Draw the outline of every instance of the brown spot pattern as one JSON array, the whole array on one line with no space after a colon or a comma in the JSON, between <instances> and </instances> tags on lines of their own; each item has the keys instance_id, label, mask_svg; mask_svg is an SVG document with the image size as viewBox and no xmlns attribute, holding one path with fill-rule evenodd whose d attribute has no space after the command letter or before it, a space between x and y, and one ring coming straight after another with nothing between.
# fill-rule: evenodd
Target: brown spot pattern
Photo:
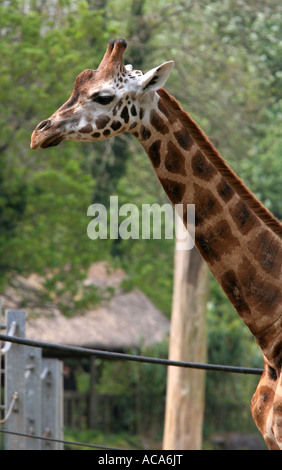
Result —
<instances>
[{"instance_id":1,"label":"brown spot pattern","mask_svg":"<svg viewBox=\"0 0 282 470\"><path fill-rule=\"evenodd\" d=\"M89 123L79 130L80 133L91 133L93 130L93 126Z\"/></svg>"},{"instance_id":2,"label":"brown spot pattern","mask_svg":"<svg viewBox=\"0 0 282 470\"><path fill-rule=\"evenodd\" d=\"M235 205L230 211L232 217L238 229L240 230L241 234L245 235L249 233L257 224L257 220L255 215L253 214L244 201L240 201L235 204Z\"/></svg>"},{"instance_id":3,"label":"brown spot pattern","mask_svg":"<svg viewBox=\"0 0 282 470\"><path fill-rule=\"evenodd\" d=\"M151 131L143 125L142 125L140 129L141 137L141 139L145 141L149 139L151 136Z\"/></svg>"},{"instance_id":4,"label":"brown spot pattern","mask_svg":"<svg viewBox=\"0 0 282 470\"><path fill-rule=\"evenodd\" d=\"M160 152L161 144L161 140L156 140L156 141L152 143L148 150L148 155L154 167L157 168L159 167L161 160Z\"/></svg>"},{"instance_id":5,"label":"brown spot pattern","mask_svg":"<svg viewBox=\"0 0 282 470\"><path fill-rule=\"evenodd\" d=\"M256 259L264 271L278 278L281 272L282 258L282 249L280 244L273 236L269 231L264 231L259 234L249 243L248 247L251 253L255 255Z\"/></svg>"},{"instance_id":6,"label":"brown spot pattern","mask_svg":"<svg viewBox=\"0 0 282 470\"><path fill-rule=\"evenodd\" d=\"M208 234L203 232L199 228L196 232L196 243L198 248L204 259L212 264L217 261L221 260L222 256L228 254L232 252L236 246L239 246L239 243L235 236L233 235L230 227L227 221L223 220L211 227Z\"/></svg>"},{"instance_id":7,"label":"brown spot pattern","mask_svg":"<svg viewBox=\"0 0 282 470\"><path fill-rule=\"evenodd\" d=\"M139 116L140 120L142 120L144 116L145 112L144 108L141 107L139 112Z\"/></svg>"},{"instance_id":8,"label":"brown spot pattern","mask_svg":"<svg viewBox=\"0 0 282 470\"><path fill-rule=\"evenodd\" d=\"M268 316L272 310L274 310L278 307L282 300L282 295L279 289L274 285L267 281L262 279L260 275L255 268L246 257L243 257L242 261L238 269L238 275L244 287L244 291L245 295L256 309L258 314L264 316Z\"/></svg>"},{"instance_id":9,"label":"brown spot pattern","mask_svg":"<svg viewBox=\"0 0 282 470\"><path fill-rule=\"evenodd\" d=\"M194 184L194 190L196 203L195 206L195 226L199 226L204 223L207 218L210 218L218 214L222 210L222 206L210 190L202 187L200 185Z\"/></svg>"},{"instance_id":10,"label":"brown spot pattern","mask_svg":"<svg viewBox=\"0 0 282 470\"><path fill-rule=\"evenodd\" d=\"M219 195L223 200L225 202L227 202L233 197L234 193L233 189L231 187L226 181L223 177L220 182L217 186L217 191Z\"/></svg>"},{"instance_id":11,"label":"brown spot pattern","mask_svg":"<svg viewBox=\"0 0 282 470\"><path fill-rule=\"evenodd\" d=\"M133 122L130 126L129 130L131 130L137 127L138 123L137 122Z\"/></svg>"},{"instance_id":12,"label":"brown spot pattern","mask_svg":"<svg viewBox=\"0 0 282 470\"><path fill-rule=\"evenodd\" d=\"M182 199L185 192L186 187L185 184L184 184L170 180L171 179L160 178L160 181L163 187L171 202L174 204L180 203Z\"/></svg>"},{"instance_id":13,"label":"brown spot pattern","mask_svg":"<svg viewBox=\"0 0 282 470\"><path fill-rule=\"evenodd\" d=\"M131 110L131 115L133 116L137 116L137 111L135 105L132 105Z\"/></svg>"},{"instance_id":14,"label":"brown spot pattern","mask_svg":"<svg viewBox=\"0 0 282 470\"><path fill-rule=\"evenodd\" d=\"M165 159L165 166L166 168L169 172L179 174L186 175L185 164L185 158L181 151L178 148L174 143L170 141L168 144L167 149L167 153Z\"/></svg>"},{"instance_id":15,"label":"brown spot pattern","mask_svg":"<svg viewBox=\"0 0 282 470\"><path fill-rule=\"evenodd\" d=\"M153 127L159 132L164 135L165 133L166 135L169 131L169 129L164 120L155 110L152 110L150 114L150 122Z\"/></svg>"},{"instance_id":16,"label":"brown spot pattern","mask_svg":"<svg viewBox=\"0 0 282 470\"><path fill-rule=\"evenodd\" d=\"M129 107L125 106L122 111L121 113L121 117L125 122L126 123L130 122L129 121L129 115L128 108Z\"/></svg>"},{"instance_id":17,"label":"brown spot pattern","mask_svg":"<svg viewBox=\"0 0 282 470\"><path fill-rule=\"evenodd\" d=\"M180 131L174 132L174 136L175 136L177 142L183 149L188 150L192 147L193 143L193 140L190 135L188 131L183 127L184 128Z\"/></svg>"},{"instance_id":18,"label":"brown spot pattern","mask_svg":"<svg viewBox=\"0 0 282 470\"><path fill-rule=\"evenodd\" d=\"M96 121L96 125L97 129L101 130L102 129L109 123L110 119L108 116L104 115L103 115L97 120Z\"/></svg>"},{"instance_id":19,"label":"brown spot pattern","mask_svg":"<svg viewBox=\"0 0 282 470\"><path fill-rule=\"evenodd\" d=\"M210 181L217 173L214 167L213 166L202 153L199 149L194 155L192 158L192 169L195 176L206 181Z\"/></svg>"},{"instance_id":20,"label":"brown spot pattern","mask_svg":"<svg viewBox=\"0 0 282 470\"><path fill-rule=\"evenodd\" d=\"M122 126L122 125L119 121L115 120L114 122L113 120L113 124L112 122L111 128L115 131L119 130Z\"/></svg>"}]
</instances>

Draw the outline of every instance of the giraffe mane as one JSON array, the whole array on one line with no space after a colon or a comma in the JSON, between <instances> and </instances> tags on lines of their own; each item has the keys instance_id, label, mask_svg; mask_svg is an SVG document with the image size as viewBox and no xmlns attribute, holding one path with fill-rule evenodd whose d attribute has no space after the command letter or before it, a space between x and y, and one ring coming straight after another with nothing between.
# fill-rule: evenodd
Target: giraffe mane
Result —
<instances>
[{"instance_id":1,"label":"giraffe mane","mask_svg":"<svg viewBox=\"0 0 282 470\"><path fill-rule=\"evenodd\" d=\"M279 220L274 217L269 210L262 205L262 204L251 192L237 176L221 156L214 146L200 128L195 121L191 118L189 114L184 111L179 103L169 94L164 89L160 89L158 93L169 109L182 123L189 132L192 137L198 145L201 150L219 172L236 192L248 205L259 218L275 233L282 239L282 225Z\"/></svg>"}]
</instances>

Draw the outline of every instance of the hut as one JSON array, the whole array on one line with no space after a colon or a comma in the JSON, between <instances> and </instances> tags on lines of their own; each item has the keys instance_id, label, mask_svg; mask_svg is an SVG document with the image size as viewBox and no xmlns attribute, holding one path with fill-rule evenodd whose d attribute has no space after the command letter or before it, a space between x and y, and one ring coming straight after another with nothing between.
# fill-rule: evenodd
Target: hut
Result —
<instances>
[{"instance_id":1,"label":"hut","mask_svg":"<svg viewBox=\"0 0 282 470\"><path fill-rule=\"evenodd\" d=\"M111 269L106 261L92 264L83 285L97 287L105 294L101 303L78 314L66 315L61 312L58 300L43 302L41 294L44 289L44 279L37 275L32 275L27 278L19 276L7 288L2 297L2 309L25 309L27 314L26 338L48 342L96 349L121 351L132 348L149 347L167 337L169 332L169 321L141 291L136 288L127 292L122 289L121 284L126 278L126 274L120 269Z\"/></svg>"},{"instance_id":2,"label":"hut","mask_svg":"<svg viewBox=\"0 0 282 470\"><path fill-rule=\"evenodd\" d=\"M35 274L25 278L19 276L15 278L2 295L2 309L24 309L27 315L26 338L52 343L119 352L150 347L168 337L170 324L168 319L163 314L138 288L126 292L122 287L123 282L126 278L126 274L120 269L111 269L107 262L98 262L91 265L83 284L89 288L97 288L104 294L100 303L77 314L67 315L63 314L59 305L59 299L44 301L44 279ZM92 357L89 361L90 383L91 393L87 399L89 404L88 423L90 427L97 427L97 395L95 388L97 373L96 359ZM76 417L68 411L78 407L79 395L75 390L65 390L65 411L67 423L73 426L82 413L76 413ZM65 384L71 383L68 379L69 367L65 366ZM64 388L74 388L68 384ZM65 362L67 358L63 356L62 358Z\"/></svg>"}]
</instances>

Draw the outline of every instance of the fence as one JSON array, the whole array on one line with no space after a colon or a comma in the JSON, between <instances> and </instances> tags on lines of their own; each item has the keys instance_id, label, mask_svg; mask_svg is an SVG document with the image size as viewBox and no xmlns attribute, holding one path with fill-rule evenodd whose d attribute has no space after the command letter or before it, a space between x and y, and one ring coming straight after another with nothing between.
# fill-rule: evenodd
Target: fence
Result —
<instances>
[{"instance_id":1,"label":"fence","mask_svg":"<svg viewBox=\"0 0 282 470\"><path fill-rule=\"evenodd\" d=\"M213 371L261 375L263 370L259 369L208 364L200 364L126 354L82 348L25 339L25 312L8 310L6 314L6 323L0 327L6 329L6 334L0 334L0 340L5 342L1 350L2 357L5 363L4 371L5 391L5 405L1 406L4 416L0 422L5 425L5 429L0 429L0 433L5 433L5 449L18 450L62 450L65 443L63 436L63 385L62 362L57 359L43 359L42 354L43 349L51 354L58 353L69 353L78 355L99 357L103 359L116 359L149 363L157 365L185 367ZM73 442L67 442L73 445L102 449L111 449L106 447Z\"/></svg>"},{"instance_id":2,"label":"fence","mask_svg":"<svg viewBox=\"0 0 282 470\"><path fill-rule=\"evenodd\" d=\"M61 450L63 445L59 441L63 439L63 417L62 413L63 387L62 362L56 359L42 359L42 350L31 346L25 346L6 342L1 351L5 361L4 374L5 392L4 417L1 421L7 431L5 435L5 450ZM6 321L5 326L9 337L25 338L25 311L6 311ZM33 438L28 439L10 433L15 430L20 433L26 433L30 436L37 435L54 438L58 441L43 441Z\"/></svg>"}]
</instances>

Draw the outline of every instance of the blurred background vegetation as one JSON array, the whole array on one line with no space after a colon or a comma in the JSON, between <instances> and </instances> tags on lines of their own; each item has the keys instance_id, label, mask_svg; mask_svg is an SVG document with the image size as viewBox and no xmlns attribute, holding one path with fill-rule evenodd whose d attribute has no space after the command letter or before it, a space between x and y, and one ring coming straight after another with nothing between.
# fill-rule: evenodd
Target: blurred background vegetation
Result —
<instances>
[{"instance_id":1,"label":"blurred background vegetation","mask_svg":"<svg viewBox=\"0 0 282 470\"><path fill-rule=\"evenodd\" d=\"M172 58L176 64L165 88L176 97L218 147L222 155L247 185L278 218L282 219L281 182L281 56L281 3L277 0L204 0L198 1L154 0L86 0L82 1L62 0L7 0L0 5L0 292L16 274L53 273L53 280L48 281L48 293L60 297L67 289L74 297L90 263L103 259L123 268L129 276L128 288L138 286L166 315L170 316L173 278L173 240L131 240L115 242L108 240L92 241L87 236L87 209L92 202L109 204L109 195L118 195L120 204L130 202L137 205L168 202L139 143L124 135L112 140L96 144L69 142L47 150L31 151L29 147L31 133L38 122L50 116L70 95L76 75L85 68L97 68L110 38L125 37L128 42L125 60L144 72ZM259 351L249 333L211 277L208 319L209 362L260 367L262 363ZM253 427L249 412L249 402L258 378L239 378L230 374L207 374L206 416L204 433L234 430L250 431ZM150 424L150 394L153 389L161 392L155 403L164 403L165 373L133 374L134 365L129 365L121 380L133 380L140 388L138 412L147 416L147 423L156 433L156 424ZM109 386L115 373L118 382L121 372L113 363L104 373L101 387ZM157 432L161 434L163 407L158 407L155 419L159 421ZM135 431L146 432L138 426Z\"/></svg>"}]
</instances>

